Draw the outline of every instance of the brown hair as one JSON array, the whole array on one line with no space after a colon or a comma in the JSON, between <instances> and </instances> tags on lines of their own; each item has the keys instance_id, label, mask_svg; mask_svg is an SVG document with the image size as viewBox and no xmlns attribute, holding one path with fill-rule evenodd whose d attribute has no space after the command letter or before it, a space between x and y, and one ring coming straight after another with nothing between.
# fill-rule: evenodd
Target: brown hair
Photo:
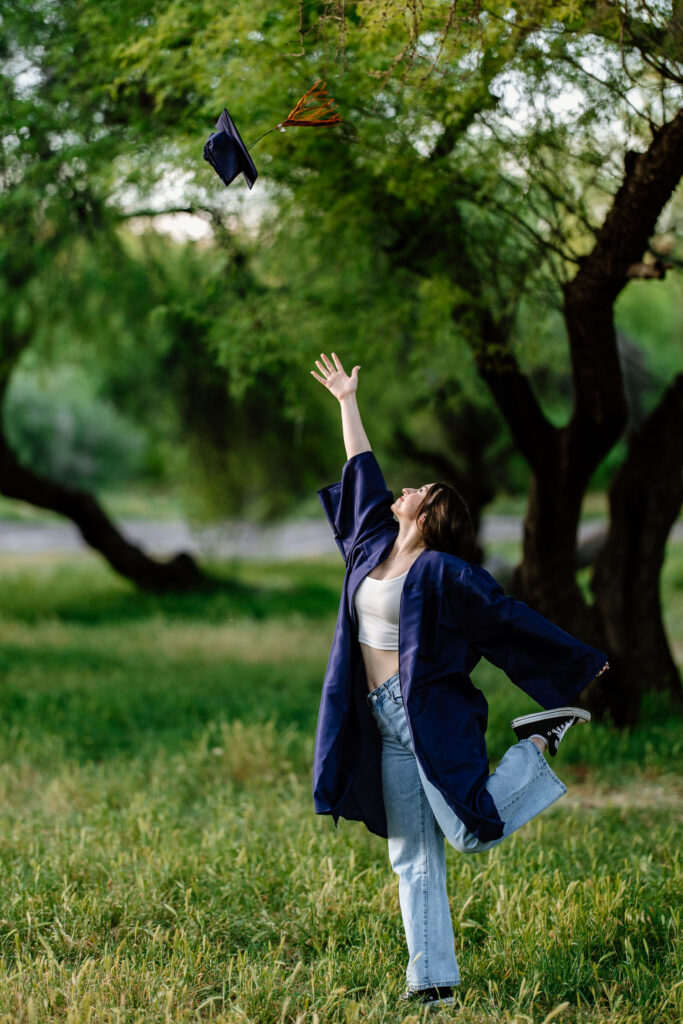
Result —
<instances>
[{"instance_id":1,"label":"brown hair","mask_svg":"<svg viewBox=\"0 0 683 1024\"><path fill-rule=\"evenodd\" d=\"M417 510L416 519L425 514L424 524L418 524L423 540L428 547L454 555L466 560L472 560L475 550L475 537L468 506L455 488L445 482L437 482L432 485Z\"/></svg>"}]
</instances>

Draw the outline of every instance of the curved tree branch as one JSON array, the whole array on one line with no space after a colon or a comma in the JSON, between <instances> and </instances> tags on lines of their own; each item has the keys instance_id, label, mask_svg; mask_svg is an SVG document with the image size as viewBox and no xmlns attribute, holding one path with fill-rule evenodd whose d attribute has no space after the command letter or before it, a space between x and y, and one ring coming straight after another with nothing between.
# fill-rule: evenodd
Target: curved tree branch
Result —
<instances>
[{"instance_id":1,"label":"curved tree branch","mask_svg":"<svg viewBox=\"0 0 683 1024\"><path fill-rule=\"evenodd\" d=\"M596 237L595 245L575 276L564 288L565 318L570 344L575 400L575 411L570 428L577 444L583 445L589 432L593 449L597 458L611 447L623 428L626 418L626 406L619 364L613 320L613 303L629 277L629 268L640 262L661 211L673 192L683 172L683 110L677 116L658 130L646 152L630 157L625 178Z\"/></svg>"},{"instance_id":2,"label":"curved tree branch","mask_svg":"<svg viewBox=\"0 0 683 1024\"><path fill-rule=\"evenodd\" d=\"M509 330L494 318L488 310L484 310L481 315L479 335L473 345L474 355L479 373L488 386L510 428L514 440L534 471L541 474L553 456L559 432L545 416L527 375L522 372L510 344Z\"/></svg>"},{"instance_id":3,"label":"curved tree branch","mask_svg":"<svg viewBox=\"0 0 683 1024\"><path fill-rule=\"evenodd\" d=\"M115 570L144 589L160 592L196 589L208 581L190 555L183 552L164 564L149 557L139 548L125 539L92 495L79 489L70 487L40 476L20 464L4 436L0 435L0 492L7 497L25 501L42 508L62 514L74 522L87 544L99 552Z\"/></svg>"}]
</instances>

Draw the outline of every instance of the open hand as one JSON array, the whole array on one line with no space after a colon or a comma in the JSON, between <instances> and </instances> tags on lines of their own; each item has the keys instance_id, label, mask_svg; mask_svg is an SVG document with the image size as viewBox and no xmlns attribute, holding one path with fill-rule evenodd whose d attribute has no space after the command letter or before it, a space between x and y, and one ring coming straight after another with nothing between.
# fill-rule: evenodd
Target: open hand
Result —
<instances>
[{"instance_id":1,"label":"open hand","mask_svg":"<svg viewBox=\"0 0 683 1024\"><path fill-rule=\"evenodd\" d=\"M356 392L358 381L358 372L361 366L355 366L352 371L351 376L347 375L337 355L333 352L332 357L334 365L325 354L321 354L322 364L319 359L315 362L321 374L311 371L312 375L332 393L340 401Z\"/></svg>"}]
</instances>

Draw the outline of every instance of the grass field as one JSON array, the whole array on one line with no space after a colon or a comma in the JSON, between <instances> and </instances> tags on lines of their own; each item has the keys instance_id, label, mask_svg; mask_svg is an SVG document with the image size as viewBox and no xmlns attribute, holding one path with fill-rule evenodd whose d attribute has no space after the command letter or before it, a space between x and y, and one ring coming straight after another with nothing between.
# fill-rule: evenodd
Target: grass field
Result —
<instances>
[{"instance_id":1,"label":"grass field","mask_svg":"<svg viewBox=\"0 0 683 1024\"><path fill-rule=\"evenodd\" d=\"M406 960L395 878L388 864L385 844L359 826L312 815L310 768L319 692L335 618L342 565L337 561L222 567L224 576L241 585L206 595L158 599L137 593L89 557L72 560L6 560L0 580L0 1022L225 1022L231 1024L351 1024L356 1021L415 1023L427 1016L399 1010ZM428 1014L432 1021L562 1022L669 1024L683 1017L683 985L676 951L681 921L681 723L665 705L649 701L639 728L622 734L599 725L573 730L553 765L571 789L567 797L496 850L468 858L449 852L449 888L462 981L457 1007ZM490 753L495 761L510 742L509 718L530 708L529 699L483 663L476 678L491 700ZM664 577L667 623L680 658L683 647L683 550L672 546Z\"/></svg>"}]
</instances>

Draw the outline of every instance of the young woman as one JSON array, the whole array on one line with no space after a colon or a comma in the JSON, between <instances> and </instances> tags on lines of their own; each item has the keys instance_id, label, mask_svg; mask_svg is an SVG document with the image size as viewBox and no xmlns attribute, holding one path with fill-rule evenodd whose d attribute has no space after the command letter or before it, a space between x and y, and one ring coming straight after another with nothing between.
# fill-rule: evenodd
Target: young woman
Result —
<instances>
[{"instance_id":1,"label":"young woman","mask_svg":"<svg viewBox=\"0 0 683 1024\"><path fill-rule=\"evenodd\" d=\"M348 377L334 352L331 360L323 353L311 374L339 400L347 459L341 481L317 492L347 566L341 604L322 692L314 760L314 799L316 812L363 821L372 832L388 838L390 862L399 879L399 896L409 955L405 999L421 1004L451 1002L459 977L445 879L445 839L462 854L489 850L567 792L544 758L546 749L552 757L570 725L590 720L588 712L568 705L607 664L604 654L567 634L523 603L509 598L481 566L469 563L474 538L467 508L455 490L442 482L404 488L397 501L388 490L364 430L356 401L359 366ZM469 676L482 654L547 710L515 719L511 725L518 739L489 776L485 738L488 704Z\"/></svg>"}]
</instances>

